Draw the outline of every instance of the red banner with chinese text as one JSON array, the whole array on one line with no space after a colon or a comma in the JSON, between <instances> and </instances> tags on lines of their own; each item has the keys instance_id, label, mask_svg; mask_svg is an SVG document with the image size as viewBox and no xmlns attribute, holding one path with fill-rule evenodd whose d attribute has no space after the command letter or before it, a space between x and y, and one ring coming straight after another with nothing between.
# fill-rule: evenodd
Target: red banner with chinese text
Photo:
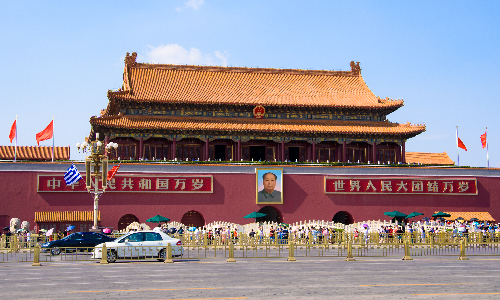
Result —
<instances>
[{"instance_id":1,"label":"red banner with chinese text","mask_svg":"<svg viewBox=\"0 0 500 300\"><path fill-rule=\"evenodd\" d=\"M419 177L415 178L403 177L394 178L366 177L325 177L325 193L328 194L424 194L447 195L478 195L476 178L435 178Z\"/></svg>"},{"instance_id":2,"label":"red banner with chinese text","mask_svg":"<svg viewBox=\"0 0 500 300\"><path fill-rule=\"evenodd\" d=\"M106 192L134 192L171 193L213 193L213 177L210 175L179 175L153 176L149 175L116 175L108 184ZM65 185L64 176L59 174L55 175L38 174L37 192L87 192L85 184L85 177L74 185Z\"/></svg>"}]
</instances>

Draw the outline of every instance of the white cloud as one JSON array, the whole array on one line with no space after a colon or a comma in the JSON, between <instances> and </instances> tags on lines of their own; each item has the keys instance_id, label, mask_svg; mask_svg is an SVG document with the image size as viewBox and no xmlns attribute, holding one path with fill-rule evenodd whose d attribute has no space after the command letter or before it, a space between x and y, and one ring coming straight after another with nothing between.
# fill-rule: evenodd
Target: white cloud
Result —
<instances>
[{"instance_id":1,"label":"white cloud","mask_svg":"<svg viewBox=\"0 0 500 300\"><path fill-rule=\"evenodd\" d=\"M146 57L143 61L151 63L178 64L203 65L214 65L227 66L227 56L224 56L220 51L215 51L214 55L201 53L199 49L194 48L186 49L177 44L169 44L167 45L161 45L157 47L149 46L150 50L146 52Z\"/></svg>"},{"instance_id":2,"label":"white cloud","mask_svg":"<svg viewBox=\"0 0 500 300\"><path fill-rule=\"evenodd\" d=\"M204 0L190 0L185 3L184 8L191 8L197 10L204 2ZM181 7L177 7L176 9L178 12L183 11L183 8Z\"/></svg>"},{"instance_id":3,"label":"white cloud","mask_svg":"<svg viewBox=\"0 0 500 300\"><path fill-rule=\"evenodd\" d=\"M186 8L187 7L190 7L194 9L198 9L204 2L204 0L189 0L189 1L185 3Z\"/></svg>"}]
</instances>

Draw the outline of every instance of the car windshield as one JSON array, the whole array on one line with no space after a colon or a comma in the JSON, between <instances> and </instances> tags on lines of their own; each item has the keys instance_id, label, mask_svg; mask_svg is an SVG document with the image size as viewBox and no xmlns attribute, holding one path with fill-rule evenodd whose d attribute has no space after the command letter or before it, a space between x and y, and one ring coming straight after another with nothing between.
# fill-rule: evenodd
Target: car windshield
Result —
<instances>
[{"instance_id":1,"label":"car windshield","mask_svg":"<svg viewBox=\"0 0 500 300\"><path fill-rule=\"evenodd\" d=\"M125 240L128 240L130 242L138 242L143 240L143 233L141 232L132 232L114 241L121 243L125 242Z\"/></svg>"},{"instance_id":2,"label":"car windshield","mask_svg":"<svg viewBox=\"0 0 500 300\"><path fill-rule=\"evenodd\" d=\"M74 233L70 235L65 237L65 238L62 239L64 240L69 240L80 239L82 238L82 234L78 233Z\"/></svg>"}]
</instances>

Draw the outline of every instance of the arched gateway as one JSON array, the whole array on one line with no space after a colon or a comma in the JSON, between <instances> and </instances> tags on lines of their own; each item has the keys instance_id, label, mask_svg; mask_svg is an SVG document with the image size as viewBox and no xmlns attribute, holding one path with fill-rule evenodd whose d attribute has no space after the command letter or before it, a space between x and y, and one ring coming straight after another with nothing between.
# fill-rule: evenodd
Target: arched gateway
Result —
<instances>
[{"instance_id":1,"label":"arched gateway","mask_svg":"<svg viewBox=\"0 0 500 300\"><path fill-rule=\"evenodd\" d=\"M118 230L124 230L130 224L134 222L139 222L139 220L135 215L131 214L127 214L123 216L122 216L119 221L118 224Z\"/></svg>"},{"instance_id":2,"label":"arched gateway","mask_svg":"<svg viewBox=\"0 0 500 300\"><path fill-rule=\"evenodd\" d=\"M332 219L333 222L345 224L346 225L355 223L354 222L354 220L352 216L349 212L345 211L340 211L336 213Z\"/></svg>"},{"instance_id":3,"label":"arched gateway","mask_svg":"<svg viewBox=\"0 0 500 300\"><path fill-rule=\"evenodd\" d=\"M260 218L256 218L256 222L261 222L270 221L274 222L281 223L283 222L283 218L281 213L279 210L272 206L265 206L260 209L259 212L262 213L266 214L266 216Z\"/></svg>"},{"instance_id":4,"label":"arched gateway","mask_svg":"<svg viewBox=\"0 0 500 300\"><path fill-rule=\"evenodd\" d=\"M184 214L180 222L189 227L201 227L205 225L205 220L202 214L196 211L188 211L188 212Z\"/></svg>"}]
</instances>

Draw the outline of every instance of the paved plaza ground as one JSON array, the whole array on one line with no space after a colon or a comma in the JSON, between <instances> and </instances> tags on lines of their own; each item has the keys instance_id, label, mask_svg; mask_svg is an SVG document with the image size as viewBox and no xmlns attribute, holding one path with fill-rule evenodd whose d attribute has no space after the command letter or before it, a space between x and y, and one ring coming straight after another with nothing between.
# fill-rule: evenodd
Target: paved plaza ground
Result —
<instances>
[{"instance_id":1,"label":"paved plaza ground","mask_svg":"<svg viewBox=\"0 0 500 300\"><path fill-rule=\"evenodd\" d=\"M32 267L30 263L0 263L0 294L2 299L177 299L313 299L348 298L361 299L384 298L399 299L403 298L422 299L492 299L500 297L500 257L471 257L469 261L460 261L455 257L419 257L412 261L404 261L394 258L359 258L354 262L347 262L342 258L298 258L296 262L288 262L284 259L240 259L235 263L228 263L223 259L177 261L171 265L155 261L121 262L105 265L90 261L73 262L69 261L46 262L40 267Z\"/></svg>"}]
</instances>

